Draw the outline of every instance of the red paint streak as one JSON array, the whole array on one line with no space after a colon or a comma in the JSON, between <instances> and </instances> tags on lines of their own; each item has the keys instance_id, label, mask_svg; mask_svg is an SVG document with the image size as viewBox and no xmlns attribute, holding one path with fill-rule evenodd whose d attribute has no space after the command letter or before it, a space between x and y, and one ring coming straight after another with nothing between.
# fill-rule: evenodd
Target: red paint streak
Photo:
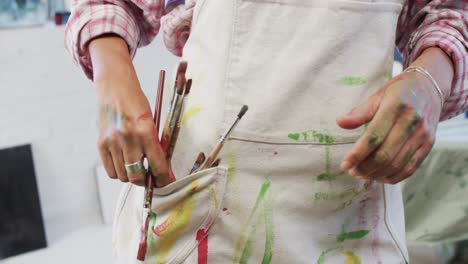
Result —
<instances>
[{"instance_id":1,"label":"red paint streak","mask_svg":"<svg viewBox=\"0 0 468 264\"><path fill-rule=\"evenodd\" d=\"M196 238L199 244L198 245L198 264L207 264L208 254L208 236L203 228L197 231L197 233Z\"/></svg>"},{"instance_id":2,"label":"red paint streak","mask_svg":"<svg viewBox=\"0 0 468 264\"><path fill-rule=\"evenodd\" d=\"M223 211L227 211L228 209L227 208L223 208Z\"/></svg>"},{"instance_id":3,"label":"red paint streak","mask_svg":"<svg viewBox=\"0 0 468 264\"><path fill-rule=\"evenodd\" d=\"M227 213L229 216L231 214L228 210L227 208L223 208L223 211Z\"/></svg>"},{"instance_id":4,"label":"red paint streak","mask_svg":"<svg viewBox=\"0 0 468 264\"><path fill-rule=\"evenodd\" d=\"M163 132L161 143L161 145L163 149L164 152L167 153L169 147L170 141L171 140L170 137L169 133L165 132Z\"/></svg>"},{"instance_id":5,"label":"red paint streak","mask_svg":"<svg viewBox=\"0 0 468 264\"><path fill-rule=\"evenodd\" d=\"M137 259L141 261L144 261L146 256L147 248L147 232L149 225L149 221L150 219L148 215L145 221L145 225L141 228L140 241L139 247L137 255Z\"/></svg>"}]
</instances>

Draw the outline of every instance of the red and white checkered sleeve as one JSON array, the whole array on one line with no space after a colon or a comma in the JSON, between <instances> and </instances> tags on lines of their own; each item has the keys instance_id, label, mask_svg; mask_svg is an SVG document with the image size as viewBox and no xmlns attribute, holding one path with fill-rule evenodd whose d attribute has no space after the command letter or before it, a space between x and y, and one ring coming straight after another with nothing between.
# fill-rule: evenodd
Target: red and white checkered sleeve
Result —
<instances>
[{"instance_id":1,"label":"red and white checkered sleeve","mask_svg":"<svg viewBox=\"0 0 468 264\"><path fill-rule=\"evenodd\" d=\"M405 4L399 19L397 31L397 43L400 50L404 55L404 63L406 67L417 58L426 48L433 47L439 47L450 57L454 65L455 73L450 95L445 102L441 117L441 120L448 119L468 110L468 5L466 0L408 0Z\"/></svg>"},{"instance_id":2,"label":"red and white checkered sleeve","mask_svg":"<svg viewBox=\"0 0 468 264\"><path fill-rule=\"evenodd\" d=\"M152 41L159 31L160 25L160 19L164 11L164 0L136 0L132 1L118 0L75 0L72 7L72 14L65 30L65 45L67 49L73 57L74 61L80 65L88 78L93 79L93 71L91 61L87 47L90 40L105 34L114 34L119 36L125 40L128 45L130 54L134 57L137 47L147 45Z\"/></svg>"}]
</instances>

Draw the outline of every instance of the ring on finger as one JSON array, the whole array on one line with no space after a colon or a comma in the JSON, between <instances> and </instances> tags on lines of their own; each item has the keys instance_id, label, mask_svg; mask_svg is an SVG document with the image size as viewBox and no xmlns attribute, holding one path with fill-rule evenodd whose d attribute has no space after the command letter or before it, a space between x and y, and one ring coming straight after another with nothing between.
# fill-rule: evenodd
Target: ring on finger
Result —
<instances>
[{"instance_id":1,"label":"ring on finger","mask_svg":"<svg viewBox=\"0 0 468 264\"><path fill-rule=\"evenodd\" d=\"M142 159L138 161L134 163L129 164L125 164L125 167L126 171L129 175L137 172L141 172L145 170Z\"/></svg>"}]
</instances>

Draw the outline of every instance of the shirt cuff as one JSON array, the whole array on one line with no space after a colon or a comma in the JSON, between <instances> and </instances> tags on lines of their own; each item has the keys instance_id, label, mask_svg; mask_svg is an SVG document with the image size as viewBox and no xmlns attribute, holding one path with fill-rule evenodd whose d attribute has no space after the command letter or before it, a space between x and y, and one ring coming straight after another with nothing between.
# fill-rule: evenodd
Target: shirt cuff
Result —
<instances>
[{"instance_id":1,"label":"shirt cuff","mask_svg":"<svg viewBox=\"0 0 468 264\"><path fill-rule=\"evenodd\" d=\"M81 8L78 7L67 25L66 32L66 47L73 57L74 61L80 65L88 78L93 80L93 70L91 60L89 55L88 46L89 41L102 35L109 34L114 34L119 36L125 40L128 46L131 56L133 57L138 46L139 37L139 29L132 16L128 14L131 12L124 7L116 5L98 5L93 7L88 6Z\"/></svg>"},{"instance_id":2,"label":"shirt cuff","mask_svg":"<svg viewBox=\"0 0 468 264\"><path fill-rule=\"evenodd\" d=\"M455 116L465 111L468 106L468 79L467 81L468 71L467 44L459 32L452 28L445 26L436 26L432 25L415 32L411 37L406 52L405 61L404 63L406 67L419 57L424 50L431 47L437 47L443 50L451 59L454 66L454 78L449 96L444 103L441 116L441 121Z\"/></svg>"}]
</instances>

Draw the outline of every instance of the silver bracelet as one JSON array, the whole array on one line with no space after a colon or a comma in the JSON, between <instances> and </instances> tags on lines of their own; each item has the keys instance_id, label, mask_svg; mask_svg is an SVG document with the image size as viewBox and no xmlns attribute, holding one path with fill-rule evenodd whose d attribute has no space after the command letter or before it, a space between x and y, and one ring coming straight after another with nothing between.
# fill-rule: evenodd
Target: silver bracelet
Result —
<instances>
[{"instance_id":1,"label":"silver bracelet","mask_svg":"<svg viewBox=\"0 0 468 264\"><path fill-rule=\"evenodd\" d=\"M404 72L418 72L424 75L432 82L438 93L440 98L441 104L441 108L443 108L444 103L445 99L445 95L438 84L429 72L423 68L418 66L412 66L405 69Z\"/></svg>"}]
</instances>

